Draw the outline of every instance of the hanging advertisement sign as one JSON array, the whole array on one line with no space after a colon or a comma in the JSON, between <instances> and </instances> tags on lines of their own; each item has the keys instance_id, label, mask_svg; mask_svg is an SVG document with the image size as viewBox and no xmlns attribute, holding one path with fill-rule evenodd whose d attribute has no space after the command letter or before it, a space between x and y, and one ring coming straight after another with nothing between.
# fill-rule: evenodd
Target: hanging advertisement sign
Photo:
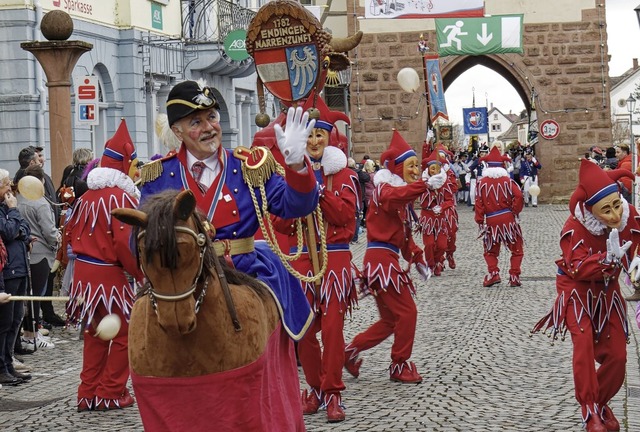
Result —
<instances>
[{"instance_id":1,"label":"hanging advertisement sign","mask_svg":"<svg viewBox=\"0 0 640 432\"><path fill-rule=\"evenodd\" d=\"M401 18L405 19L414 18L433 18L456 17L480 17L484 16L484 0L419 0L409 1L387 0L365 0L365 18L393 18Z\"/></svg>"}]
</instances>

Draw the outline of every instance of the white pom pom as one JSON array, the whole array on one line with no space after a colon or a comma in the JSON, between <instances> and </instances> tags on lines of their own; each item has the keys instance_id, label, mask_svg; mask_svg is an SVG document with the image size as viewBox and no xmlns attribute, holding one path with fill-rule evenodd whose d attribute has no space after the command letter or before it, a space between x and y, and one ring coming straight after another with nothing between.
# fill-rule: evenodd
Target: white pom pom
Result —
<instances>
[{"instance_id":1,"label":"white pom pom","mask_svg":"<svg viewBox=\"0 0 640 432\"><path fill-rule=\"evenodd\" d=\"M118 333L120 329L121 325L121 320L119 316L115 314L108 314L101 320L96 329L95 336L103 340L108 341L113 339Z\"/></svg>"}]
</instances>

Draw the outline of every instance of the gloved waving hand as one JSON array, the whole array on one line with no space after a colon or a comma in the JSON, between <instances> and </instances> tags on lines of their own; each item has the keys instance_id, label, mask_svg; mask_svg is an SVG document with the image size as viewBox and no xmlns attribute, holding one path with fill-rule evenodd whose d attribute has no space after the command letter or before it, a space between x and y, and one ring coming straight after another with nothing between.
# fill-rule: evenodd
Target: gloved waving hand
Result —
<instances>
[{"instance_id":1,"label":"gloved waving hand","mask_svg":"<svg viewBox=\"0 0 640 432\"><path fill-rule=\"evenodd\" d=\"M432 189L438 189L443 186L447 178L447 174L443 169L437 175L429 176L428 168L423 171L422 176L422 180Z\"/></svg>"},{"instance_id":2,"label":"gloved waving hand","mask_svg":"<svg viewBox=\"0 0 640 432\"><path fill-rule=\"evenodd\" d=\"M606 240L607 250L606 258L605 263L611 263L612 261L619 262L623 256L624 256L631 245L631 242L625 241L621 246L620 242L618 229L613 228L610 233L609 238Z\"/></svg>"},{"instance_id":3,"label":"gloved waving hand","mask_svg":"<svg viewBox=\"0 0 640 432\"><path fill-rule=\"evenodd\" d=\"M631 282L635 285L633 286L638 286L640 283L640 256L636 255L631 262L628 269L628 273L630 276Z\"/></svg>"},{"instance_id":4,"label":"gloved waving hand","mask_svg":"<svg viewBox=\"0 0 640 432\"><path fill-rule=\"evenodd\" d=\"M308 121L309 114L300 107L295 108L291 107L288 110L286 123L284 131L280 125L276 124L274 128L278 146L285 159L285 163L290 166L303 163L306 152L307 139L315 124L315 119Z\"/></svg>"}]
</instances>

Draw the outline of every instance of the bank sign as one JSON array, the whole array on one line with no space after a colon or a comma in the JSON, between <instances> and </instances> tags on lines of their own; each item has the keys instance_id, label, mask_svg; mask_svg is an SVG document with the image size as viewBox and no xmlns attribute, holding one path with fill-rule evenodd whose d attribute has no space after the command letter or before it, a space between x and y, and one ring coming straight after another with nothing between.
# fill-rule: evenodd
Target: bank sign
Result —
<instances>
[{"instance_id":1,"label":"bank sign","mask_svg":"<svg viewBox=\"0 0 640 432\"><path fill-rule=\"evenodd\" d=\"M245 46L245 42L247 35L246 30L241 29L239 30L235 30L231 32L225 37L224 42L224 48L225 52L232 60L237 61L242 61L250 57L247 51Z\"/></svg>"}]
</instances>

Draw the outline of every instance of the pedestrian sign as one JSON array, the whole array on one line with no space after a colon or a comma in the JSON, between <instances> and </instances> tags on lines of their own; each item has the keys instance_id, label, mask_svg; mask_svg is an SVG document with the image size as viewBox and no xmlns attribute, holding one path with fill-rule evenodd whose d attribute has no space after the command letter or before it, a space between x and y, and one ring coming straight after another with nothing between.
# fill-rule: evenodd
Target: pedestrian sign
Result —
<instances>
[{"instance_id":1,"label":"pedestrian sign","mask_svg":"<svg viewBox=\"0 0 640 432\"><path fill-rule=\"evenodd\" d=\"M478 55L508 53L522 53L523 14L504 15L479 18L435 19L438 51L439 56L456 55Z\"/></svg>"}]
</instances>

